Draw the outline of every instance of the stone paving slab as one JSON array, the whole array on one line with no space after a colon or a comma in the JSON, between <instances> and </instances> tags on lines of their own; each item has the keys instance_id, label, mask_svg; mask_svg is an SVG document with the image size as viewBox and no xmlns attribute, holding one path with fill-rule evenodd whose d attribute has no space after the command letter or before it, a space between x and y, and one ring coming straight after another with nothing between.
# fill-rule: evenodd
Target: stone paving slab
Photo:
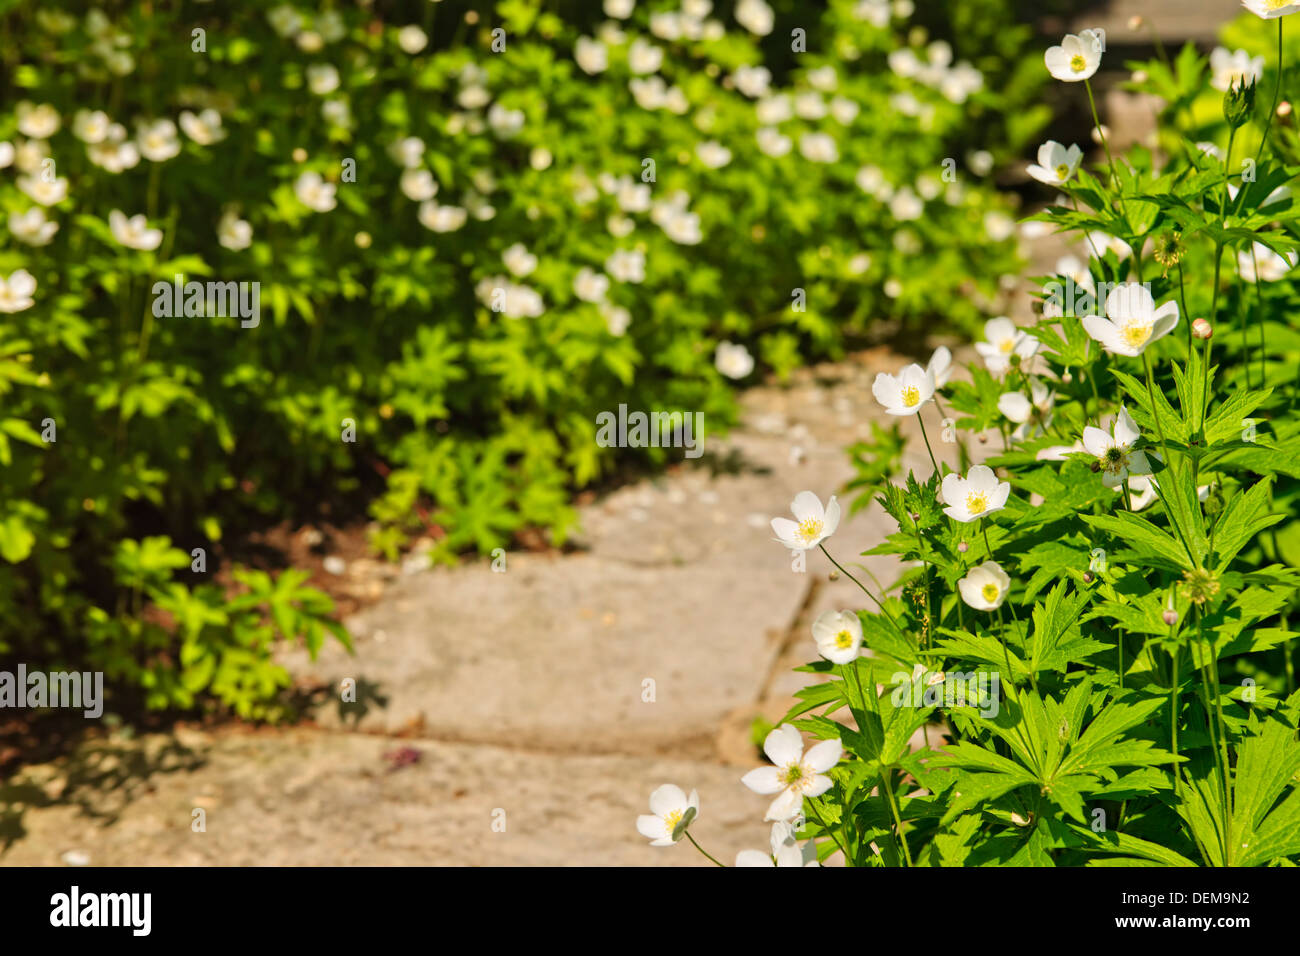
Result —
<instances>
[{"instance_id":1,"label":"stone paving slab","mask_svg":"<svg viewBox=\"0 0 1300 956\"><path fill-rule=\"evenodd\" d=\"M757 699L809 588L808 574L792 571L791 553L773 540L769 518L784 514L796 493L810 488L825 500L854 473L843 448L882 416L868 386L878 368L896 369L903 361L878 350L860 364L845 363L797 376L792 386L755 388L745 398L743 428L707 449L714 454L614 492L582 510L581 553L565 555L510 554L503 573L494 572L487 560L406 575L383 601L350 621L359 639L355 659L331 645L312 663L300 649L282 658L296 678L338 688L345 677L381 694L387 704L366 709L326 705L315 717L324 726L349 726L390 733L408 729L438 739L586 752L664 752L685 747L695 756L712 756L715 731L729 713ZM837 538L875 543L893 522L874 508L843 523ZM809 555L809 572L826 563L823 555ZM653 702L645 701L647 681L654 681ZM871 544L843 552L846 561Z\"/></svg>"},{"instance_id":2,"label":"stone paving slab","mask_svg":"<svg viewBox=\"0 0 1300 956\"><path fill-rule=\"evenodd\" d=\"M171 737L86 748L74 767L97 754L99 764L147 752L186 753L123 792L113 787L70 788L68 763L29 768L0 792L8 800L20 790L42 808L19 815L27 835L0 857L3 866L62 865L65 854L80 854L91 866L578 865L662 866L709 865L690 845L654 848L635 831L636 816L648 811L649 793L666 781L700 792L701 814L691 833L727 866L741 849L765 847L770 825L762 823L767 800L741 786L736 768L668 757L574 756L428 741L397 741L375 736L298 729L284 732L187 733L181 743ZM419 759L397 769L386 756L400 745L418 749ZM193 832L194 808L206 811L206 832ZM504 810L504 833L492 829Z\"/></svg>"}]
</instances>

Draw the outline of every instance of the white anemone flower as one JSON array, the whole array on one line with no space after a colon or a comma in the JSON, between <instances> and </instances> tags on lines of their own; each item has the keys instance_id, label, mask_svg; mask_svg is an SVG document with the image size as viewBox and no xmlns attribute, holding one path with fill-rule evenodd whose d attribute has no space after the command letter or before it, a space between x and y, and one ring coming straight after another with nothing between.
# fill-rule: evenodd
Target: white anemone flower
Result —
<instances>
[{"instance_id":1,"label":"white anemone flower","mask_svg":"<svg viewBox=\"0 0 1300 956\"><path fill-rule=\"evenodd\" d=\"M770 838L771 854L757 850L742 850L736 856L735 867L818 867L816 846L814 841L808 841L799 847L795 838L795 829L788 821L778 821L773 824Z\"/></svg>"},{"instance_id":2,"label":"white anemone flower","mask_svg":"<svg viewBox=\"0 0 1300 956\"><path fill-rule=\"evenodd\" d=\"M414 168L420 165L426 146L422 139L413 135L396 141L390 145L389 150L390 155L405 168Z\"/></svg>"},{"instance_id":3,"label":"white anemone flower","mask_svg":"<svg viewBox=\"0 0 1300 956\"><path fill-rule=\"evenodd\" d=\"M816 547L825 539L831 536L837 528L841 517L841 509L834 495L830 497L824 508L819 498L812 491L801 491L789 506L795 520L779 517L771 519L771 526L776 536L776 540L792 550L809 550Z\"/></svg>"},{"instance_id":4,"label":"white anemone flower","mask_svg":"<svg viewBox=\"0 0 1300 956\"><path fill-rule=\"evenodd\" d=\"M63 176L50 181L40 176L25 176L17 178L16 183L21 191L38 203L44 206L51 206L61 202L68 197L68 180Z\"/></svg>"},{"instance_id":5,"label":"white anemone flower","mask_svg":"<svg viewBox=\"0 0 1300 956\"><path fill-rule=\"evenodd\" d=\"M332 93L339 87L340 79L338 70L332 64L314 64L308 66L306 70L306 77L309 90L314 94L323 96Z\"/></svg>"},{"instance_id":6,"label":"white anemone flower","mask_svg":"<svg viewBox=\"0 0 1300 956\"><path fill-rule=\"evenodd\" d=\"M1001 606L1010 589L1010 579L998 563L990 560L986 561L970 570L965 577L958 581L958 590L963 601L969 606L977 610L992 611Z\"/></svg>"},{"instance_id":7,"label":"white anemone flower","mask_svg":"<svg viewBox=\"0 0 1300 956\"><path fill-rule=\"evenodd\" d=\"M178 119L181 130L191 139L200 145L211 145L224 139L227 134L223 127L220 112L209 107L196 114L190 111L182 111L179 115Z\"/></svg>"},{"instance_id":8,"label":"white anemone flower","mask_svg":"<svg viewBox=\"0 0 1300 956\"><path fill-rule=\"evenodd\" d=\"M753 372L755 363L752 356L744 345L724 341L719 343L715 351L715 366L719 373L734 380L743 379Z\"/></svg>"},{"instance_id":9,"label":"white anemone flower","mask_svg":"<svg viewBox=\"0 0 1300 956\"><path fill-rule=\"evenodd\" d=\"M145 216L141 214L128 217L118 209L110 210L108 220L111 232L115 240L125 247L141 251L151 251L158 248L164 235L160 229L149 227Z\"/></svg>"},{"instance_id":10,"label":"white anemone flower","mask_svg":"<svg viewBox=\"0 0 1300 956\"><path fill-rule=\"evenodd\" d=\"M839 157L838 147L833 137L824 133L805 133L800 137L799 144L800 153L806 159L812 162L825 163L832 163L837 161Z\"/></svg>"},{"instance_id":11,"label":"white anemone flower","mask_svg":"<svg viewBox=\"0 0 1300 956\"><path fill-rule=\"evenodd\" d=\"M606 259L605 270L616 281L635 284L643 282L645 278L645 256L643 252L635 250L617 250Z\"/></svg>"},{"instance_id":12,"label":"white anemone flower","mask_svg":"<svg viewBox=\"0 0 1300 956\"><path fill-rule=\"evenodd\" d=\"M1242 0L1243 6L1263 19L1274 19L1300 11L1300 2L1289 2L1289 0Z\"/></svg>"},{"instance_id":13,"label":"white anemone flower","mask_svg":"<svg viewBox=\"0 0 1300 956\"><path fill-rule=\"evenodd\" d=\"M1012 434L1011 440L1018 442L1037 436L1052 425L1055 394L1042 382L1036 378L1031 378L1029 382L1031 395L1027 396L1022 392L1010 392L1000 395L998 403L999 411L1018 426Z\"/></svg>"},{"instance_id":14,"label":"white anemone flower","mask_svg":"<svg viewBox=\"0 0 1300 956\"><path fill-rule=\"evenodd\" d=\"M8 227L12 235L19 241L32 246L44 246L50 242L59 229L59 224L46 218L43 207L35 206L24 213L11 213L8 218Z\"/></svg>"},{"instance_id":15,"label":"white anemone flower","mask_svg":"<svg viewBox=\"0 0 1300 956\"><path fill-rule=\"evenodd\" d=\"M423 202L431 199L437 194L439 187L430 170L418 168L406 168L402 173L399 182L400 189L407 198L415 202Z\"/></svg>"},{"instance_id":16,"label":"white anemone flower","mask_svg":"<svg viewBox=\"0 0 1300 956\"><path fill-rule=\"evenodd\" d=\"M909 364L896 376L885 373L878 373L872 387L872 393L888 414L897 416L914 415L933 397L936 386L933 372L916 364Z\"/></svg>"},{"instance_id":17,"label":"white anemone flower","mask_svg":"<svg viewBox=\"0 0 1300 956\"><path fill-rule=\"evenodd\" d=\"M1243 280L1253 284L1258 276L1258 281L1269 282L1278 281L1286 276L1296 264L1298 260L1296 252L1292 251L1283 256L1277 253L1260 243L1252 243L1251 250L1238 252L1238 267Z\"/></svg>"},{"instance_id":18,"label":"white anemone flower","mask_svg":"<svg viewBox=\"0 0 1300 956\"><path fill-rule=\"evenodd\" d=\"M415 55L419 53L427 46L428 36L422 28L416 25L407 25L400 29L397 36L399 48L409 55Z\"/></svg>"},{"instance_id":19,"label":"white anemone flower","mask_svg":"<svg viewBox=\"0 0 1300 956\"><path fill-rule=\"evenodd\" d=\"M1007 317L997 317L986 322L984 330L986 341L975 343L975 348L984 360L988 371L996 376L1006 373L1010 367L1012 356L1019 356L1021 363L1026 362L1035 355L1039 347L1039 340L1022 331Z\"/></svg>"},{"instance_id":20,"label":"white anemone flower","mask_svg":"<svg viewBox=\"0 0 1300 956\"><path fill-rule=\"evenodd\" d=\"M582 267L575 276L573 284L574 293L580 300L591 303L599 303L604 301L610 285L609 277L588 267Z\"/></svg>"},{"instance_id":21,"label":"white anemone flower","mask_svg":"<svg viewBox=\"0 0 1300 956\"><path fill-rule=\"evenodd\" d=\"M838 763L844 752L839 738L817 743L805 753L800 732L793 725L786 723L768 733L763 746L764 752L775 766L755 768L742 778L742 783L756 793L775 796L764 818L772 821L793 819L801 813L804 796L817 797L827 792L834 783L826 773Z\"/></svg>"},{"instance_id":22,"label":"white anemone flower","mask_svg":"<svg viewBox=\"0 0 1300 956\"><path fill-rule=\"evenodd\" d=\"M522 243L514 243L503 252L502 260L507 269L514 275L522 278L532 273L538 265L538 260L536 256L530 253Z\"/></svg>"},{"instance_id":23,"label":"white anemone flower","mask_svg":"<svg viewBox=\"0 0 1300 956\"><path fill-rule=\"evenodd\" d=\"M173 158L180 152L181 146L176 126L171 120L162 119L152 122L143 122L138 125L136 141L140 155L152 162L162 162Z\"/></svg>"},{"instance_id":24,"label":"white anemone flower","mask_svg":"<svg viewBox=\"0 0 1300 956\"><path fill-rule=\"evenodd\" d=\"M926 367L927 372L933 377L935 390L943 388L948 382L952 373L952 353L946 346L939 346L934 352Z\"/></svg>"},{"instance_id":25,"label":"white anemone flower","mask_svg":"<svg viewBox=\"0 0 1300 956\"><path fill-rule=\"evenodd\" d=\"M858 657L863 639L862 624L856 613L849 611L826 610L812 624L812 633L820 655L835 664L849 664Z\"/></svg>"},{"instance_id":26,"label":"white anemone flower","mask_svg":"<svg viewBox=\"0 0 1300 956\"><path fill-rule=\"evenodd\" d=\"M758 36L766 36L772 32L774 25L774 10L763 0L739 0L733 12L738 23L750 32Z\"/></svg>"},{"instance_id":27,"label":"white anemone flower","mask_svg":"<svg viewBox=\"0 0 1300 956\"><path fill-rule=\"evenodd\" d=\"M729 164L732 158L731 151L717 142L712 140L699 143L696 147L696 155L705 166L711 169L719 169Z\"/></svg>"},{"instance_id":28,"label":"white anemone flower","mask_svg":"<svg viewBox=\"0 0 1300 956\"><path fill-rule=\"evenodd\" d=\"M579 36L575 43L574 52L574 60L584 72L590 75L594 75L604 72L608 67L608 50L604 43L596 39L584 36Z\"/></svg>"},{"instance_id":29,"label":"white anemone flower","mask_svg":"<svg viewBox=\"0 0 1300 956\"><path fill-rule=\"evenodd\" d=\"M636 38L628 49L628 67L632 73L640 75L655 73L661 66L664 54L663 49L641 38Z\"/></svg>"},{"instance_id":30,"label":"white anemone flower","mask_svg":"<svg viewBox=\"0 0 1300 956\"><path fill-rule=\"evenodd\" d=\"M17 103L15 110L18 130L25 136L35 139L45 140L54 135L61 127L61 118L56 109L49 103L36 105L26 101Z\"/></svg>"},{"instance_id":31,"label":"white anemone flower","mask_svg":"<svg viewBox=\"0 0 1300 956\"><path fill-rule=\"evenodd\" d=\"M1010 490L1010 484L999 481L994 471L986 465L973 465L965 478L953 473L945 475L941 484L942 499L946 505L944 513L961 523L968 523L1002 509L1006 504Z\"/></svg>"},{"instance_id":32,"label":"white anemone flower","mask_svg":"<svg viewBox=\"0 0 1300 956\"><path fill-rule=\"evenodd\" d=\"M756 139L759 149L765 154L773 158L779 158L789 153L793 145L792 140L774 127L760 127L756 132Z\"/></svg>"},{"instance_id":33,"label":"white anemone flower","mask_svg":"<svg viewBox=\"0 0 1300 956\"><path fill-rule=\"evenodd\" d=\"M1096 458L1102 472L1103 484L1107 487L1116 488L1131 475L1151 475L1152 469L1145 453L1132 447L1142 435L1125 407L1121 406L1110 433L1101 428L1090 426L1085 427L1082 436L1082 443L1086 452Z\"/></svg>"},{"instance_id":34,"label":"white anemone flower","mask_svg":"<svg viewBox=\"0 0 1300 956\"><path fill-rule=\"evenodd\" d=\"M25 270L19 269L6 278L0 276L0 312L11 314L28 309L34 304L34 295L37 285L35 278Z\"/></svg>"},{"instance_id":35,"label":"white anemone flower","mask_svg":"<svg viewBox=\"0 0 1300 956\"><path fill-rule=\"evenodd\" d=\"M1216 47L1210 54L1211 86L1225 93L1233 86L1259 80L1262 76L1265 60L1263 55L1252 57L1246 49L1231 51L1223 47Z\"/></svg>"},{"instance_id":36,"label":"white anemone flower","mask_svg":"<svg viewBox=\"0 0 1300 956\"><path fill-rule=\"evenodd\" d=\"M13 145L6 141L0 141L0 169L6 168L13 163L15 156L15 150Z\"/></svg>"},{"instance_id":37,"label":"white anemone flower","mask_svg":"<svg viewBox=\"0 0 1300 956\"><path fill-rule=\"evenodd\" d=\"M439 205L431 200L420 203L418 217L419 222L427 228L436 233L444 233L458 230L466 223L468 216L468 210L462 207L449 205L445 206Z\"/></svg>"},{"instance_id":38,"label":"white anemone flower","mask_svg":"<svg viewBox=\"0 0 1300 956\"><path fill-rule=\"evenodd\" d=\"M1100 343L1108 353L1133 357L1140 356L1150 344L1172 331L1180 321L1177 302L1171 301L1157 309L1150 291L1142 284L1131 282L1118 285L1109 294L1104 305L1106 316L1088 315L1082 317L1082 323L1089 336Z\"/></svg>"},{"instance_id":39,"label":"white anemone flower","mask_svg":"<svg viewBox=\"0 0 1300 956\"><path fill-rule=\"evenodd\" d=\"M295 180L294 187L295 194L299 201L314 211L323 213L333 209L337 206L335 184L326 182L318 172L305 171Z\"/></svg>"},{"instance_id":40,"label":"white anemone flower","mask_svg":"<svg viewBox=\"0 0 1300 956\"><path fill-rule=\"evenodd\" d=\"M651 840L651 846L670 846L678 841L699 811L699 800L697 790L692 790L689 796L678 786L671 784L664 784L652 792L649 802L651 814L637 816L638 833Z\"/></svg>"},{"instance_id":41,"label":"white anemone flower","mask_svg":"<svg viewBox=\"0 0 1300 956\"><path fill-rule=\"evenodd\" d=\"M240 218L233 211L226 211L218 222L217 231L219 244L223 247L232 251L240 251L251 245L252 237L252 228L250 223Z\"/></svg>"},{"instance_id":42,"label":"white anemone flower","mask_svg":"<svg viewBox=\"0 0 1300 956\"><path fill-rule=\"evenodd\" d=\"M1050 140L1040 146L1037 156L1038 162L1027 167L1028 174L1039 182L1052 186L1059 186L1073 178L1083 158L1082 149L1073 143L1068 149L1060 143Z\"/></svg>"},{"instance_id":43,"label":"white anemone flower","mask_svg":"<svg viewBox=\"0 0 1300 956\"><path fill-rule=\"evenodd\" d=\"M91 111L83 109L77 111L74 115L72 129L73 135L87 145L93 145L103 142L107 136L112 123L107 114L102 111Z\"/></svg>"},{"instance_id":44,"label":"white anemone flower","mask_svg":"<svg viewBox=\"0 0 1300 956\"><path fill-rule=\"evenodd\" d=\"M736 69L732 75L732 81L737 90L747 97L757 99L766 95L769 89L772 77L770 70L763 66L756 66L742 65Z\"/></svg>"},{"instance_id":45,"label":"white anemone flower","mask_svg":"<svg viewBox=\"0 0 1300 956\"><path fill-rule=\"evenodd\" d=\"M605 302L601 302L600 307L602 315L606 322L606 327L610 334L616 337L620 337L624 335L631 323L631 314L629 310L623 307Z\"/></svg>"},{"instance_id":46,"label":"white anemone flower","mask_svg":"<svg viewBox=\"0 0 1300 956\"><path fill-rule=\"evenodd\" d=\"M1104 32L1083 29L1078 35L1066 35L1061 44L1050 48L1045 52L1044 60L1049 73L1056 79L1068 82L1085 81L1095 74L1100 64L1105 44Z\"/></svg>"}]
</instances>

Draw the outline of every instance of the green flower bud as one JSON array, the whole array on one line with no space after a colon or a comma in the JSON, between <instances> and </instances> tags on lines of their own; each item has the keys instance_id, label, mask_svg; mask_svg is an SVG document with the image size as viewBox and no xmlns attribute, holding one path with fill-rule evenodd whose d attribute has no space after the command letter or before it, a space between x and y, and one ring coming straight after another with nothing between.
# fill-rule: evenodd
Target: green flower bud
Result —
<instances>
[{"instance_id":1,"label":"green flower bud","mask_svg":"<svg viewBox=\"0 0 1300 956\"><path fill-rule=\"evenodd\" d=\"M1223 106L1224 118L1233 130L1239 129L1249 121L1254 111L1256 83L1252 80L1248 82L1242 81L1235 82L1224 95Z\"/></svg>"}]
</instances>

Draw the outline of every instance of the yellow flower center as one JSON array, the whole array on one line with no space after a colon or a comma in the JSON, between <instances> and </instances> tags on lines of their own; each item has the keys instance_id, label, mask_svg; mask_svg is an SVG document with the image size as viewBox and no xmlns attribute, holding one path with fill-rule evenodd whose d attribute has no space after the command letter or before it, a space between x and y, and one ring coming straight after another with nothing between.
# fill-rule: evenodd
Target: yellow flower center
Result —
<instances>
[{"instance_id":1,"label":"yellow flower center","mask_svg":"<svg viewBox=\"0 0 1300 956\"><path fill-rule=\"evenodd\" d=\"M664 815L664 821L667 833L671 836L684 816L681 810L674 810Z\"/></svg>"},{"instance_id":2,"label":"yellow flower center","mask_svg":"<svg viewBox=\"0 0 1300 956\"><path fill-rule=\"evenodd\" d=\"M983 493L969 493L967 497L966 502L969 513L973 515L981 513L987 510L988 506L988 501L987 494Z\"/></svg>"},{"instance_id":3,"label":"yellow flower center","mask_svg":"<svg viewBox=\"0 0 1300 956\"><path fill-rule=\"evenodd\" d=\"M1012 352L1015 346L1014 338L1006 338L1001 341L998 346L999 350L1004 353L1008 353Z\"/></svg>"},{"instance_id":4,"label":"yellow flower center","mask_svg":"<svg viewBox=\"0 0 1300 956\"><path fill-rule=\"evenodd\" d=\"M811 541L821 534L823 526L823 522L815 518L806 518L799 523L798 532L799 537L806 541Z\"/></svg>"},{"instance_id":5,"label":"yellow flower center","mask_svg":"<svg viewBox=\"0 0 1300 956\"><path fill-rule=\"evenodd\" d=\"M805 788L812 779L812 775L806 771L803 765L799 763L794 763L784 768L779 774L779 780L786 786L798 790Z\"/></svg>"},{"instance_id":6,"label":"yellow flower center","mask_svg":"<svg viewBox=\"0 0 1300 956\"><path fill-rule=\"evenodd\" d=\"M1127 469L1129 461L1129 457L1121 447L1110 447L1100 459L1101 465L1108 473L1119 474Z\"/></svg>"},{"instance_id":7,"label":"yellow flower center","mask_svg":"<svg viewBox=\"0 0 1300 956\"><path fill-rule=\"evenodd\" d=\"M848 630L842 630L836 634L835 639L836 646L841 649L847 649L851 647L853 642L852 636Z\"/></svg>"},{"instance_id":8,"label":"yellow flower center","mask_svg":"<svg viewBox=\"0 0 1300 956\"><path fill-rule=\"evenodd\" d=\"M1131 348L1138 348L1145 344L1150 338L1152 327L1147 325L1131 324L1124 327L1120 334L1123 341Z\"/></svg>"},{"instance_id":9,"label":"yellow flower center","mask_svg":"<svg viewBox=\"0 0 1300 956\"><path fill-rule=\"evenodd\" d=\"M1267 0L1266 5L1268 9L1273 10L1280 9L1291 4L1295 0Z\"/></svg>"},{"instance_id":10,"label":"yellow flower center","mask_svg":"<svg viewBox=\"0 0 1300 956\"><path fill-rule=\"evenodd\" d=\"M982 587L981 594L989 603L996 601L999 595L999 589L997 585L993 583L988 583Z\"/></svg>"},{"instance_id":11,"label":"yellow flower center","mask_svg":"<svg viewBox=\"0 0 1300 956\"><path fill-rule=\"evenodd\" d=\"M901 391L901 397L903 404L907 407L914 407L920 402L920 393L918 388L911 386L906 386Z\"/></svg>"},{"instance_id":12,"label":"yellow flower center","mask_svg":"<svg viewBox=\"0 0 1300 956\"><path fill-rule=\"evenodd\" d=\"M1059 180L1064 180L1069 178L1070 172L1069 164L1063 163L1056 167L1056 174Z\"/></svg>"},{"instance_id":13,"label":"yellow flower center","mask_svg":"<svg viewBox=\"0 0 1300 956\"><path fill-rule=\"evenodd\" d=\"M1086 59L1081 55L1077 54L1071 58L1070 65L1071 68L1075 73L1082 72L1086 69L1087 65ZM1276 0L1270 0L1270 2L1276 2Z\"/></svg>"}]
</instances>

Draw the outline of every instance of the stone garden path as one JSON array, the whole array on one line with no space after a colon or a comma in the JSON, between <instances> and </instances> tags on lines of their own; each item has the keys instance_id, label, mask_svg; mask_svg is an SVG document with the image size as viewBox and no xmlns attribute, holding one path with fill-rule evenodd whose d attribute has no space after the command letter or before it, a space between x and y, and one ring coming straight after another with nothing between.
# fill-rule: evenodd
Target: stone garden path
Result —
<instances>
[{"instance_id":1,"label":"stone garden path","mask_svg":"<svg viewBox=\"0 0 1300 956\"><path fill-rule=\"evenodd\" d=\"M880 413L869 389L877 370L897 370L904 360L882 349L799 373L788 387L760 386L745 393L743 426L724 439L706 439L706 456L615 491L583 508L580 549L568 554L510 553L503 573L486 560L399 575L381 599L348 621L358 641L355 658L329 647L314 664L298 651L283 659L300 684L337 686L347 676L356 680L364 707L324 706L311 725L282 730L235 728L88 742L73 758L25 769L8 787L24 833L0 859L3 864L57 864L70 852L96 864L685 864L701 860L689 847L650 848L634 828L652 789L664 781L699 790L703 811L693 833L726 863L742 848L766 846L765 799L746 790L738 779L761 759L749 732L755 716L778 720L803 680L789 669L814 657L808 623L826 607L859 607L853 584L829 581L825 557L810 555L807 574L792 571L790 553L772 539L769 523L805 487L827 497L853 474L844 447L868 432ZM852 561L894 527L875 505L844 522L832 541L840 561ZM873 558L862 563L884 581L894 574L890 560ZM196 807L206 812L206 832L190 829ZM928 474L924 447L907 464ZM654 681L653 701L643 700L646 680Z\"/></svg>"}]
</instances>

